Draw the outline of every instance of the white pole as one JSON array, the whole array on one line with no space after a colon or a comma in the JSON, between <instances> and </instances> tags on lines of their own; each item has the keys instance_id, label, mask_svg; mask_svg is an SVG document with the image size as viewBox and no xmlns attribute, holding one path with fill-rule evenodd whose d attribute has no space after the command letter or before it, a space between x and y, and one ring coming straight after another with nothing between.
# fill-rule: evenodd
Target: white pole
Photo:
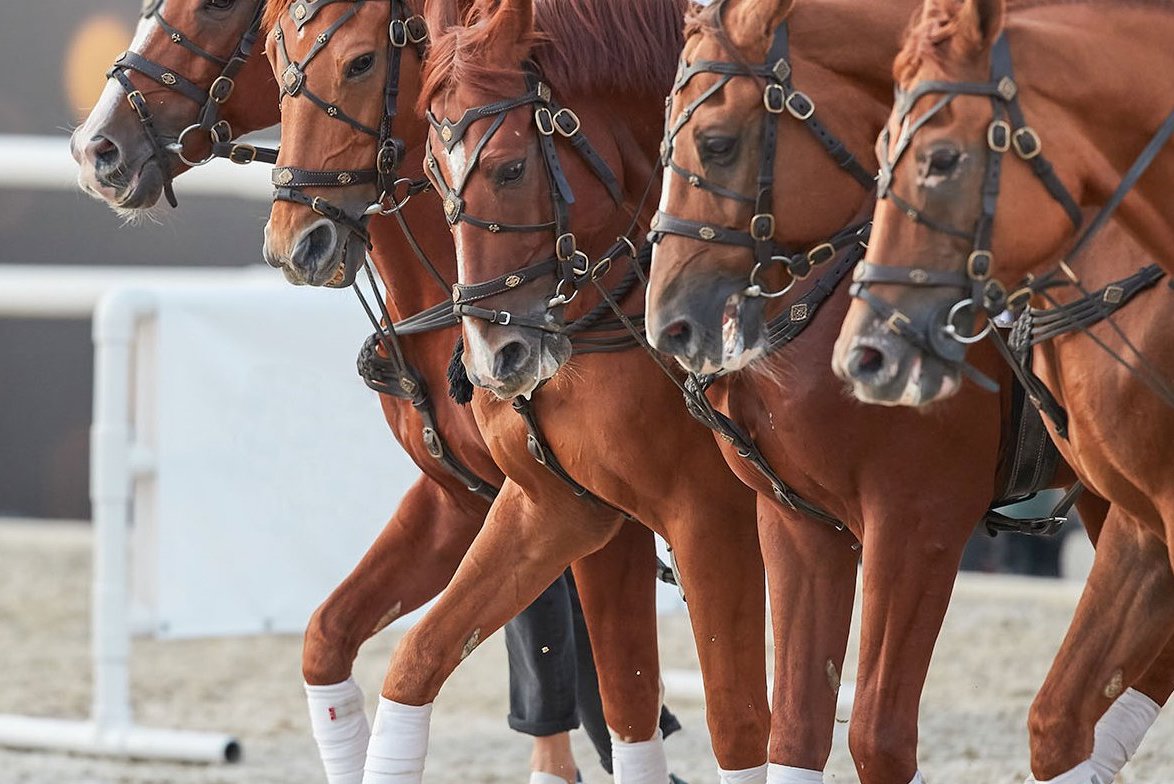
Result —
<instances>
[{"instance_id":1,"label":"white pole","mask_svg":"<svg viewBox=\"0 0 1174 784\"><path fill-rule=\"evenodd\" d=\"M199 762L235 762L241 757L240 743L226 734L135 727L130 702L129 553L129 526L134 480L151 469L151 459L135 446L131 415L132 350L137 322L155 311L155 297L142 290L118 289L102 299L94 314L95 374L91 456L91 491L94 545L93 561L91 655L93 674L91 721L71 721L0 714L0 746L136 758Z\"/></svg>"}]
</instances>

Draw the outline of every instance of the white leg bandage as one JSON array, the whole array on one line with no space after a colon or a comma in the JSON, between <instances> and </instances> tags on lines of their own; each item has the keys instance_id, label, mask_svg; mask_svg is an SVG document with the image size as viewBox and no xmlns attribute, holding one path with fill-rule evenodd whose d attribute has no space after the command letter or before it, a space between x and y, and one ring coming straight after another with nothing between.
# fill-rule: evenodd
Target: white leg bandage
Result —
<instances>
[{"instance_id":1,"label":"white leg bandage","mask_svg":"<svg viewBox=\"0 0 1174 784\"><path fill-rule=\"evenodd\" d=\"M1026 784L1110 784L1101 780L1096 774L1091 761L1085 761L1076 767L1054 778L1044 781L1029 777Z\"/></svg>"},{"instance_id":2,"label":"white leg bandage","mask_svg":"<svg viewBox=\"0 0 1174 784\"><path fill-rule=\"evenodd\" d=\"M370 735L363 694L352 677L341 683L322 686L305 684L312 730L325 771L328 784L360 784Z\"/></svg>"},{"instance_id":3,"label":"white leg bandage","mask_svg":"<svg viewBox=\"0 0 1174 784\"><path fill-rule=\"evenodd\" d=\"M568 784L567 780L560 776L538 771L533 771L530 775L529 784Z\"/></svg>"},{"instance_id":4,"label":"white leg bandage","mask_svg":"<svg viewBox=\"0 0 1174 784\"><path fill-rule=\"evenodd\" d=\"M427 749L432 705L412 706L398 703L381 696L372 729L362 784L420 784L422 780Z\"/></svg>"},{"instance_id":5,"label":"white leg bandage","mask_svg":"<svg viewBox=\"0 0 1174 784\"><path fill-rule=\"evenodd\" d=\"M926 784L919 770L915 774L913 778L910 782L910 784Z\"/></svg>"},{"instance_id":6,"label":"white leg bandage","mask_svg":"<svg viewBox=\"0 0 1174 784\"><path fill-rule=\"evenodd\" d=\"M658 729L653 738L647 741L634 743L626 743L613 738L613 767L615 784L665 784L670 780L661 731Z\"/></svg>"},{"instance_id":7,"label":"white leg bandage","mask_svg":"<svg viewBox=\"0 0 1174 784\"><path fill-rule=\"evenodd\" d=\"M1103 782L1110 783L1136 752L1142 740L1159 715L1160 706L1149 697L1130 687L1115 700L1096 725L1094 749L1090 761Z\"/></svg>"},{"instance_id":8,"label":"white leg bandage","mask_svg":"<svg viewBox=\"0 0 1174 784\"><path fill-rule=\"evenodd\" d=\"M720 784L767 784L768 766L765 762L762 766L741 770L729 770L719 769L720 777Z\"/></svg>"},{"instance_id":9,"label":"white leg bandage","mask_svg":"<svg viewBox=\"0 0 1174 784\"><path fill-rule=\"evenodd\" d=\"M768 775L767 780L768 784L823 784L823 772L814 770L793 767L771 763L768 768Z\"/></svg>"}]
</instances>

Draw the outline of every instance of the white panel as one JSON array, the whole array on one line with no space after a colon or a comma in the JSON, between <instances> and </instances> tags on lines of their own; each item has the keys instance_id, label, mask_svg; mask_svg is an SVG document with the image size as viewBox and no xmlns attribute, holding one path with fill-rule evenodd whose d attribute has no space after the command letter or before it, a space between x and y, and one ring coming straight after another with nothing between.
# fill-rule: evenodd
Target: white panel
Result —
<instances>
[{"instance_id":1,"label":"white panel","mask_svg":"<svg viewBox=\"0 0 1174 784\"><path fill-rule=\"evenodd\" d=\"M140 437L153 455L157 473L149 492L137 494L141 501L154 497L154 509L136 509L136 525L155 525L154 536L136 536L136 541L153 542L156 552L134 554L152 565L137 576L154 584L136 586L135 596L154 596L152 627L158 636L173 637L302 631L311 611L350 570L388 518L419 472L395 441L383 419L376 395L364 386L355 371L355 355L370 329L351 292L244 285L158 290L158 315L154 328L153 389L146 390L155 421Z\"/></svg>"}]
</instances>

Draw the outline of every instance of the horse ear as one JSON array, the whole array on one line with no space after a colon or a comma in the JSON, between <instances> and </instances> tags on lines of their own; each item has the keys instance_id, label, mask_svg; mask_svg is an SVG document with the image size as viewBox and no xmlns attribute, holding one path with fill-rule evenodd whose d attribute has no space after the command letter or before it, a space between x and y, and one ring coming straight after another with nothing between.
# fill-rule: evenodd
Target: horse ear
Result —
<instances>
[{"instance_id":1,"label":"horse ear","mask_svg":"<svg viewBox=\"0 0 1174 784\"><path fill-rule=\"evenodd\" d=\"M789 15L794 4L794 0L735 0L728 5L725 23L726 30L732 41L739 47L752 47L772 38L775 31Z\"/></svg>"},{"instance_id":2,"label":"horse ear","mask_svg":"<svg viewBox=\"0 0 1174 784\"><path fill-rule=\"evenodd\" d=\"M960 46L968 53L972 54L974 49L988 49L1002 30L1005 10L1005 0L925 0L921 26L924 34L931 44L936 45L947 43Z\"/></svg>"},{"instance_id":3,"label":"horse ear","mask_svg":"<svg viewBox=\"0 0 1174 784\"><path fill-rule=\"evenodd\" d=\"M1006 0L966 0L966 7L964 11L970 18L970 23L977 32L985 50L991 46L1002 31L1004 22Z\"/></svg>"}]
</instances>

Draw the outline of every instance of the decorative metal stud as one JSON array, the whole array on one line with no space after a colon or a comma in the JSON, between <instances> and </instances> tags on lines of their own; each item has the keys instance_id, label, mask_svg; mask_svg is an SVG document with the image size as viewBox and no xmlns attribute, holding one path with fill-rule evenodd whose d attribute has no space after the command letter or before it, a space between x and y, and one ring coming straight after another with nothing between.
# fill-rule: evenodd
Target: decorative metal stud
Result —
<instances>
[{"instance_id":1,"label":"decorative metal stud","mask_svg":"<svg viewBox=\"0 0 1174 784\"><path fill-rule=\"evenodd\" d=\"M796 303L791 306L790 311L790 322L798 322L806 320L809 316L810 310L808 303Z\"/></svg>"},{"instance_id":2,"label":"decorative metal stud","mask_svg":"<svg viewBox=\"0 0 1174 784\"><path fill-rule=\"evenodd\" d=\"M177 83L177 77L173 74L169 72L165 72L161 75L160 79L165 85L172 86Z\"/></svg>"},{"instance_id":3,"label":"decorative metal stud","mask_svg":"<svg viewBox=\"0 0 1174 784\"><path fill-rule=\"evenodd\" d=\"M1121 302L1125 293L1123 287L1116 285L1110 285L1104 290L1103 301L1110 304L1117 304Z\"/></svg>"},{"instance_id":4,"label":"decorative metal stud","mask_svg":"<svg viewBox=\"0 0 1174 784\"><path fill-rule=\"evenodd\" d=\"M272 177L274 184L283 186L289 184L293 179L293 172L287 168L282 168L274 170Z\"/></svg>"},{"instance_id":5,"label":"decorative metal stud","mask_svg":"<svg viewBox=\"0 0 1174 784\"><path fill-rule=\"evenodd\" d=\"M183 39L181 34L177 32L173 32L170 37L173 42L177 44L181 43Z\"/></svg>"},{"instance_id":6,"label":"decorative metal stud","mask_svg":"<svg viewBox=\"0 0 1174 784\"><path fill-rule=\"evenodd\" d=\"M688 179L689 184L694 187L698 187L700 184L700 179L698 175L692 173Z\"/></svg>"},{"instance_id":7,"label":"decorative metal stud","mask_svg":"<svg viewBox=\"0 0 1174 784\"><path fill-rule=\"evenodd\" d=\"M445 200L444 207L445 214L451 219L455 217L458 210L458 206L455 200L450 197Z\"/></svg>"},{"instance_id":8,"label":"decorative metal stud","mask_svg":"<svg viewBox=\"0 0 1174 784\"><path fill-rule=\"evenodd\" d=\"M413 394L416 389L416 383L408 377L401 377L399 381L399 385L403 391L409 394Z\"/></svg>"},{"instance_id":9,"label":"decorative metal stud","mask_svg":"<svg viewBox=\"0 0 1174 784\"><path fill-rule=\"evenodd\" d=\"M294 15L297 20L301 20L305 18L307 13L305 6L299 5L294 8Z\"/></svg>"},{"instance_id":10,"label":"decorative metal stud","mask_svg":"<svg viewBox=\"0 0 1174 784\"><path fill-rule=\"evenodd\" d=\"M929 279L929 275L925 270L918 268L909 269L908 276L911 282L918 284L925 284Z\"/></svg>"},{"instance_id":11,"label":"decorative metal stud","mask_svg":"<svg viewBox=\"0 0 1174 784\"><path fill-rule=\"evenodd\" d=\"M542 101L549 102L552 96L550 86L543 82L539 82L536 88L536 94Z\"/></svg>"},{"instance_id":12,"label":"decorative metal stud","mask_svg":"<svg viewBox=\"0 0 1174 784\"><path fill-rule=\"evenodd\" d=\"M452 300L457 303L460 299L460 294L459 287L454 283L452 291Z\"/></svg>"},{"instance_id":13,"label":"decorative metal stud","mask_svg":"<svg viewBox=\"0 0 1174 784\"><path fill-rule=\"evenodd\" d=\"M698 230L698 234L701 239L708 241L712 240L717 236L717 232L712 228L708 226L703 226Z\"/></svg>"},{"instance_id":14,"label":"decorative metal stud","mask_svg":"<svg viewBox=\"0 0 1174 784\"><path fill-rule=\"evenodd\" d=\"M320 44L325 44L328 39L328 34L324 32L316 36L316 41Z\"/></svg>"},{"instance_id":15,"label":"decorative metal stud","mask_svg":"<svg viewBox=\"0 0 1174 784\"><path fill-rule=\"evenodd\" d=\"M329 116L334 117L338 115L339 111L336 106L329 106L326 111Z\"/></svg>"},{"instance_id":16,"label":"decorative metal stud","mask_svg":"<svg viewBox=\"0 0 1174 784\"><path fill-rule=\"evenodd\" d=\"M341 185L348 185L353 182L354 178L349 172L343 172L338 175L337 180Z\"/></svg>"},{"instance_id":17,"label":"decorative metal stud","mask_svg":"<svg viewBox=\"0 0 1174 784\"><path fill-rule=\"evenodd\" d=\"M1001 97L1008 101L1012 100L1017 93L1017 86L1014 80L1010 76L1005 76L998 82L997 90Z\"/></svg>"},{"instance_id":18,"label":"decorative metal stud","mask_svg":"<svg viewBox=\"0 0 1174 784\"><path fill-rule=\"evenodd\" d=\"M505 284L508 288L512 288L516 287L521 284L524 280L522 276L516 274L508 276L505 280Z\"/></svg>"},{"instance_id":19,"label":"decorative metal stud","mask_svg":"<svg viewBox=\"0 0 1174 784\"><path fill-rule=\"evenodd\" d=\"M440 132L440 135L443 141L447 143L451 141L453 137L453 133L452 128L448 126L443 126Z\"/></svg>"},{"instance_id":20,"label":"decorative metal stud","mask_svg":"<svg viewBox=\"0 0 1174 784\"><path fill-rule=\"evenodd\" d=\"M501 225L494 223L487 225L487 230L493 233L497 233L501 231Z\"/></svg>"}]
</instances>

